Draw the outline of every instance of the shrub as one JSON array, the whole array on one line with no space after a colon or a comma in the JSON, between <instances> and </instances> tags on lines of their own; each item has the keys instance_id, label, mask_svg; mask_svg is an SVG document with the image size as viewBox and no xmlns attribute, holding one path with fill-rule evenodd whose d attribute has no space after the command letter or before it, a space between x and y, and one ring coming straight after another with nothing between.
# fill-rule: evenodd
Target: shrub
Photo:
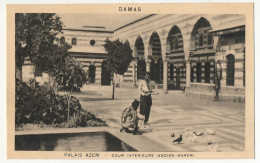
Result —
<instances>
[{"instance_id":1,"label":"shrub","mask_svg":"<svg viewBox=\"0 0 260 163\"><path fill-rule=\"evenodd\" d=\"M79 127L77 126L84 127L88 127L103 126L107 126L107 125L104 121L100 119L95 117L95 115L87 111L83 110L78 110L74 112L70 118L69 122L69 126L67 127Z\"/></svg>"},{"instance_id":2,"label":"shrub","mask_svg":"<svg viewBox=\"0 0 260 163\"><path fill-rule=\"evenodd\" d=\"M41 87L34 89L30 88L24 83L19 80L16 80L16 84L15 117L15 124L18 125L24 123L35 123L54 124L58 125L63 123L67 121L68 103L67 97L55 94L54 91L45 87ZM82 109L81 105L79 101L75 96L71 96L70 105L70 109L71 115L68 124L65 126L71 127L75 127L82 126L80 127L93 126L104 126L107 124L100 119L97 118L92 114Z\"/></svg>"}]
</instances>

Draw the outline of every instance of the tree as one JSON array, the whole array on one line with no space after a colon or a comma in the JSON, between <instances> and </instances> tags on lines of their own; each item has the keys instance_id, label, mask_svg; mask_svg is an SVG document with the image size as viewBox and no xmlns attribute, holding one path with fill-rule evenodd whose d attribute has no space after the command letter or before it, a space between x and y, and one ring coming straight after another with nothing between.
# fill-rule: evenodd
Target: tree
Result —
<instances>
[{"instance_id":1,"label":"tree","mask_svg":"<svg viewBox=\"0 0 260 163\"><path fill-rule=\"evenodd\" d=\"M108 68L111 72L113 89L112 95L112 99L114 99L114 92L115 86L113 78L114 73L116 74L123 75L127 70L129 65L133 59L132 53L133 51L130 46L128 42L123 43L119 41L119 39L112 41L107 38L105 42L104 47L107 53L108 53L107 64Z\"/></svg>"},{"instance_id":2,"label":"tree","mask_svg":"<svg viewBox=\"0 0 260 163\"><path fill-rule=\"evenodd\" d=\"M46 63L46 59L55 54L56 50L55 49L59 46L54 44L57 39L57 34L61 33L62 27L62 23L57 15L53 13L44 13L40 14L36 13L30 13L26 14L22 13L16 13L15 18L15 60L16 78L22 79L21 73L23 64L25 57L29 57L32 63L40 65L40 63ZM48 58L48 63L50 63L49 60Z\"/></svg>"},{"instance_id":3,"label":"tree","mask_svg":"<svg viewBox=\"0 0 260 163\"><path fill-rule=\"evenodd\" d=\"M87 82L87 75L79 63L78 63L73 59L69 57L68 57L66 58L65 59L65 63L54 75L56 76L56 80L59 86L61 86L64 91L69 92L66 96L67 97L68 107L68 120L69 122L70 112L70 103L73 91L78 90Z\"/></svg>"}]
</instances>

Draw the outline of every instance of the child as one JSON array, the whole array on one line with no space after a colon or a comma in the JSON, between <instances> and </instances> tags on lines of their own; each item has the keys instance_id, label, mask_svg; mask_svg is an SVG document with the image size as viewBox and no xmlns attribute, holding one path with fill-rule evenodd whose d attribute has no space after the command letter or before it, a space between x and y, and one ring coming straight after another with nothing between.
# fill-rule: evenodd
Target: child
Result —
<instances>
[{"instance_id":1,"label":"child","mask_svg":"<svg viewBox=\"0 0 260 163\"><path fill-rule=\"evenodd\" d=\"M123 132L124 131L128 133L130 132L129 128L134 128L133 135L141 134L139 133L138 132L138 119L137 110L139 105L139 101L138 100L134 100L132 103L132 106L129 107L125 109L124 110L122 114L121 123L122 121L122 129L121 127L120 132Z\"/></svg>"}]
</instances>

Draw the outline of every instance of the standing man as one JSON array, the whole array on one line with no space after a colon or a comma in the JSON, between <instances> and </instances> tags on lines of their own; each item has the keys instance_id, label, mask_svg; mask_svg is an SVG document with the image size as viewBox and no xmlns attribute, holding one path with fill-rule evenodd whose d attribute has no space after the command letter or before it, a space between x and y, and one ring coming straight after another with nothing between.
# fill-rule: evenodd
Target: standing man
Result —
<instances>
[{"instance_id":1,"label":"standing man","mask_svg":"<svg viewBox=\"0 0 260 163\"><path fill-rule=\"evenodd\" d=\"M151 94L152 92L150 80L150 73L148 72L146 72L143 80L140 81L139 84L138 90L141 95L140 100L140 114L144 115L145 116L145 120L144 121L145 125L148 125L149 116L150 114L150 110L152 105L152 101Z\"/></svg>"},{"instance_id":2,"label":"standing man","mask_svg":"<svg viewBox=\"0 0 260 163\"><path fill-rule=\"evenodd\" d=\"M218 61L216 66L215 73L215 94L216 92L214 99L214 101L219 101L219 94L221 87L222 72L221 61Z\"/></svg>"}]
</instances>

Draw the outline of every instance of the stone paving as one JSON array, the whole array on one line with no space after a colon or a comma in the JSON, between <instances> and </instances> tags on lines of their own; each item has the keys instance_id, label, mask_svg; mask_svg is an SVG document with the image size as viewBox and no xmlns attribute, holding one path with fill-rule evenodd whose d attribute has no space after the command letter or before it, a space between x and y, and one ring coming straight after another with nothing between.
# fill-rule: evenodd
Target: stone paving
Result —
<instances>
[{"instance_id":1,"label":"stone paving","mask_svg":"<svg viewBox=\"0 0 260 163\"><path fill-rule=\"evenodd\" d=\"M120 88L116 88L115 95L115 99L111 101L112 91L112 86L86 85L83 88L81 93L73 94L78 97L84 109L88 110L104 120L109 124L108 130L124 141L137 149L144 151L151 151L194 152L208 151L217 152L224 152L243 151L245 147L245 105L240 103L224 102L216 102L208 100L202 100L186 97L185 94L177 91L170 91L166 95L163 90L154 90L155 94L152 95L153 103L149 121L150 125L145 128L141 128L142 135L134 135L127 133L119 133L121 114L124 108L128 107L135 98L139 100L139 95L136 88L124 85ZM173 131L176 139L181 133L183 136L183 140L180 144L172 143L174 139L170 135ZM192 136L187 130L205 133L200 136ZM211 135L207 134L207 130L212 130L216 131L216 135Z\"/></svg>"}]
</instances>

